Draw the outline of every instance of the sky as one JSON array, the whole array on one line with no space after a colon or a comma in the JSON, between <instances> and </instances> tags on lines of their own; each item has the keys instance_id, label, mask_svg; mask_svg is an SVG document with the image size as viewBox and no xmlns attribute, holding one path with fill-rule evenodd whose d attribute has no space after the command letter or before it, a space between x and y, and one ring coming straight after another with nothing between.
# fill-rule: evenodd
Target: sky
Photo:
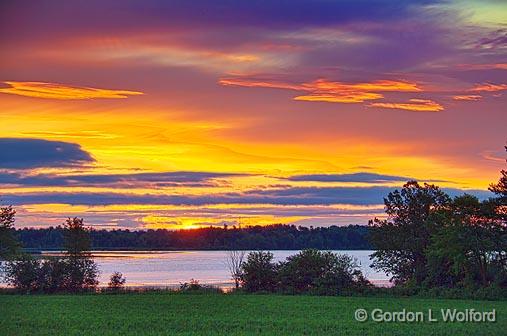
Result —
<instances>
[{"instance_id":1,"label":"sky","mask_svg":"<svg viewBox=\"0 0 507 336\"><path fill-rule=\"evenodd\" d=\"M412 179L439 185L452 196L467 192L482 198L491 197L487 185L498 180L499 170L505 167L505 145L507 138L507 3L503 1L425 1L330 0L304 1L119 1L7 0L0 3L0 203L17 208L17 227L43 227L59 225L68 217L84 217L87 224L97 228L147 229L152 228L182 229L206 226L289 224L308 226L366 224L370 218L383 216L383 196Z\"/></svg>"}]
</instances>

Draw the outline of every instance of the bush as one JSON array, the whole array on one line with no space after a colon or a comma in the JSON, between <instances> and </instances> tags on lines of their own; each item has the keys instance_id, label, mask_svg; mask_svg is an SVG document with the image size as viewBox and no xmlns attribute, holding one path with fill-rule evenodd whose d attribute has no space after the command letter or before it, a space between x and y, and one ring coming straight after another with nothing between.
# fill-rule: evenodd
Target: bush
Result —
<instances>
[{"instance_id":1,"label":"bush","mask_svg":"<svg viewBox=\"0 0 507 336\"><path fill-rule=\"evenodd\" d=\"M119 290L124 288L125 287L126 279L121 272L115 272L111 275L110 280L108 286L109 289L112 290Z\"/></svg>"},{"instance_id":2,"label":"bush","mask_svg":"<svg viewBox=\"0 0 507 336\"><path fill-rule=\"evenodd\" d=\"M205 285L200 284L198 280L192 279L188 282L180 283L179 292L186 293L209 294L222 293L221 289L213 286Z\"/></svg>"},{"instance_id":3,"label":"bush","mask_svg":"<svg viewBox=\"0 0 507 336\"><path fill-rule=\"evenodd\" d=\"M188 282L180 283L180 285L179 290L182 291L197 290L202 289L203 286L200 284L198 280L192 279Z\"/></svg>"},{"instance_id":4,"label":"bush","mask_svg":"<svg viewBox=\"0 0 507 336\"><path fill-rule=\"evenodd\" d=\"M50 259L40 260L40 265L38 279L38 290L45 293L52 293L62 291L66 288L68 280L67 272L67 261L63 258L48 258Z\"/></svg>"},{"instance_id":5,"label":"bush","mask_svg":"<svg viewBox=\"0 0 507 336\"><path fill-rule=\"evenodd\" d=\"M273 262L273 254L268 252L250 252L242 266L242 279L243 289L248 292L271 292L276 291L293 294L304 293L323 295L335 295L346 292L354 293L363 292L371 286L361 272L355 260L351 257L312 249L308 249L289 257L278 265Z\"/></svg>"},{"instance_id":6,"label":"bush","mask_svg":"<svg viewBox=\"0 0 507 336\"><path fill-rule=\"evenodd\" d=\"M277 268L273 261L273 254L269 252L257 251L259 252L250 252L247 257L247 260L242 264L241 269L242 269L241 280L243 287L247 292L251 292L266 291L271 292L275 290L277 286Z\"/></svg>"},{"instance_id":7,"label":"bush","mask_svg":"<svg viewBox=\"0 0 507 336\"><path fill-rule=\"evenodd\" d=\"M8 284L16 288L18 291L26 293L35 292L51 293L58 292L77 292L89 290L95 290L98 283L97 279L98 273L97 267L94 261L90 258L59 258L37 259L25 254L21 256L16 260L7 262L5 268L5 279Z\"/></svg>"},{"instance_id":8,"label":"bush","mask_svg":"<svg viewBox=\"0 0 507 336\"><path fill-rule=\"evenodd\" d=\"M357 290L369 284L360 271L356 261L352 257L345 255L340 255L330 252L325 252L313 249L310 249L302 251L295 255L288 257L286 261L280 264L279 273L280 287L284 292L295 293L303 293L307 292L315 294L326 295L334 295L338 294L344 290Z\"/></svg>"},{"instance_id":9,"label":"bush","mask_svg":"<svg viewBox=\"0 0 507 336\"><path fill-rule=\"evenodd\" d=\"M77 292L85 290L94 290L98 284L98 269L96 264L92 258L88 257L71 257L69 258L65 258L66 264L66 268L64 271L67 278L64 284L64 290L71 292Z\"/></svg>"},{"instance_id":10,"label":"bush","mask_svg":"<svg viewBox=\"0 0 507 336\"><path fill-rule=\"evenodd\" d=\"M21 292L28 293L39 290L40 284L40 273L41 265L40 261L33 258L28 255L23 255L16 260L7 262L4 267L5 276L6 283L14 287Z\"/></svg>"}]
</instances>

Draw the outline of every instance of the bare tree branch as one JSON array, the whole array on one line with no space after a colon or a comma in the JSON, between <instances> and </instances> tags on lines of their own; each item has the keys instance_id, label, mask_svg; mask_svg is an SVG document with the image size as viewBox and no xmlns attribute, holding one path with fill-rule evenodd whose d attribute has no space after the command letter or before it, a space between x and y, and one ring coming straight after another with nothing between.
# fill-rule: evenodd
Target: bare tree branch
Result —
<instances>
[{"instance_id":1,"label":"bare tree branch","mask_svg":"<svg viewBox=\"0 0 507 336\"><path fill-rule=\"evenodd\" d=\"M243 263L245 254L245 251L240 251L235 250L231 251L227 251L227 257L226 262L232 278L235 284L236 289L239 288L240 283L241 279L241 273L242 275L241 267Z\"/></svg>"}]
</instances>

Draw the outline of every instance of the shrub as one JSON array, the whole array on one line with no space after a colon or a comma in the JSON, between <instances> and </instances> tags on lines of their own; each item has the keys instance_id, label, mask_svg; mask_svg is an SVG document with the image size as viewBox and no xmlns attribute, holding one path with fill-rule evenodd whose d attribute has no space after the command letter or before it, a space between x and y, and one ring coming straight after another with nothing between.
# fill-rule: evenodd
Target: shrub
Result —
<instances>
[{"instance_id":1,"label":"shrub","mask_svg":"<svg viewBox=\"0 0 507 336\"><path fill-rule=\"evenodd\" d=\"M121 272L115 272L111 275L110 280L108 286L109 289L114 290L119 290L124 288L125 287L126 279Z\"/></svg>"},{"instance_id":2,"label":"shrub","mask_svg":"<svg viewBox=\"0 0 507 336\"><path fill-rule=\"evenodd\" d=\"M41 267L40 261L35 259L28 255L22 255L17 260L6 262L4 269L6 283L14 287L21 292L28 293L39 290L39 282L40 278L39 275Z\"/></svg>"},{"instance_id":3,"label":"shrub","mask_svg":"<svg viewBox=\"0 0 507 336\"><path fill-rule=\"evenodd\" d=\"M199 282L198 280L192 279L188 282L180 283L179 291L197 290L201 289L203 287Z\"/></svg>"},{"instance_id":4,"label":"shrub","mask_svg":"<svg viewBox=\"0 0 507 336\"><path fill-rule=\"evenodd\" d=\"M66 286L68 276L67 265L65 258L48 258L50 259L40 260L40 267L38 271L38 290L45 293L52 293L60 291L63 291Z\"/></svg>"},{"instance_id":5,"label":"shrub","mask_svg":"<svg viewBox=\"0 0 507 336\"><path fill-rule=\"evenodd\" d=\"M198 280L192 279L188 282L180 283L179 292L186 293L196 293L200 294L200 293L204 294L217 293L222 293L221 289L213 286L205 285L200 284Z\"/></svg>"},{"instance_id":6,"label":"shrub","mask_svg":"<svg viewBox=\"0 0 507 336\"><path fill-rule=\"evenodd\" d=\"M276 290L277 278L277 268L273 261L273 254L269 252L257 251L259 252L250 252L247 257L247 259L242 265L241 281L244 289L249 292L266 291L270 292Z\"/></svg>"},{"instance_id":7,"label":"shrub","mask_svg":"<svg viewBox=\"0 0 507 336\"><path fill-rule=\"evenodd\" d=\"M286 261L280 264L279 275L280 287L283 291L293 293L302 293L307 292L315 294L330 295L335 295L344 290L356 290L369 284L360 271L356 261L352 257L345 255L340 255L330 252L325 252L313 249L309 249L302 251L295 255L288 257Z\"/></svg>"},{"instance_id":8,"label":"shrub","mask_svg":"<svg viewBox=\"0 0 507 336\"><path fill-rule=\"evenodd\" d=\"M68 258L65 258L66 263L66 267L65 271L66 275L66 280L64 283L64 290L71 292L77 292L85 290L94 290L98 284L98 269L96 264L92 258L86 257L72 257Z\"/></svg>"},{"instance_id":9,"label":"shrub","mask_svg":"<svg viewBox=\"0 0 507 336\"><path fill-rule=\"evenodd\" d=\"M51 293L64 291L67 292L78 292L88 290L94 290L98 283L97 279L98 273L97 267L93 260L89 258L59 258L37 259L25 254L21 256L16 260L7 262L5 268L5 278L7 283L15 288L19 291L25 293L36 292Z\"/></svg>"}]
</instances>

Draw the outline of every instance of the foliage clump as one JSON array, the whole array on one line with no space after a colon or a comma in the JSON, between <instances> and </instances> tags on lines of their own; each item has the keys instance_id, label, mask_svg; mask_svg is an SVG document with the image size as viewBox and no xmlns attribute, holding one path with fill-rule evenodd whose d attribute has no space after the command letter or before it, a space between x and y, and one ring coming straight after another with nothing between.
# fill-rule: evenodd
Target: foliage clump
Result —
<instances>
[{"instance_id":1,"label":"foliage clump","mask_svg":"<svg viewBox=\"0 0 507 336\"><path fill-rule=\"evenodd\" d=\"M370 285L361 272L356 260L349 256L312 249L307 249L289 257L284 261L277 263L273 262L273 254L269 252L251 252L242 266L242 282L244 290L251 292L272 292L295 293L299 294L306 293L324 295L335 295L343 292L362 289Z\"/></svg>"},{"instance_id":2,"label":"foliage clump","mask_svg":"<svg viewBox=\"0 0 507 336\"><path fill-rule=\"evenodd\" d=\"M8 283L20 291L28 293L33 292L53 293L56 292L78 292L95 290L98 284L98 268L90 253L91 243L90 245L89 231L91 230L85 227L82 219L76 218L68 218L64 224L65 234L65 244L66 250L64 256L52 256L45 258L38 258L27 254L23 254L8 261L5 266L5 277Z\"/></svg>"},{"instance_id":3,"label":"foliage clump","mask_svg":"<svg viewBox=\"0 0 507 336\"><path fill-rule=\"evenodd\" d=\"M110 290L117 291L125 288L126 279L121 272L114 272L111 276L108 285L108 289Z\"/></svg>"},{"instance_id":4,"label":"foliage clump","mask_svg":"<svg viewBox=\"0 0 507 336\"><path fill-rule=\"evenodd\" d=\"M217 287L206 285L201 284L198 280L194 279L192 279L188 282L181 283L178 291L181 293L198 294L209 294L222 293L221 289Z\"/></svg>"}]
</instances>

